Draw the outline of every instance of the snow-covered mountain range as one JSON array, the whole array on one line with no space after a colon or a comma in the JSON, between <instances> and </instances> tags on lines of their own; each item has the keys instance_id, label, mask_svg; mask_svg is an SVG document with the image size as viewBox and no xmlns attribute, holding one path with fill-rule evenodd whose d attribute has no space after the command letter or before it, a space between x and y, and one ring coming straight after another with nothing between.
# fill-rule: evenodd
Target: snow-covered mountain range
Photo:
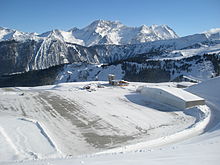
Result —
<instances>
[{"instance_id":1,"label":"snow-covered mountain range","mask_svg":"<svg viewBox=\"0 0 220 165\"><path fill-rule=\"evenodd\" d=\"M145 25L144 25L140 27L128 27L124 25L117 21L111 22L113 21L109 21L100 20L96 21L95 21L88 26L82 29L76 29L70 30L75 37L84 41L85 46L100 45L104 45L113 44L120 45L131 44L135 44L142 43L150 41L161 40L174 38L178 38L177 34L169 27L166 25L160 25L162 26L154 25L149 27Z\"/></svg>"},{"instance_id":2,"label":"snow-covered mountain range","mask_svg":"<svg viewBox=\"0 0 220 165\"><path fill-rule=\"evenodd\" d=\"M4 28L0 28L0 41L14 39L14 40L37 39L42 39L46 37L53 37L62 40L66 42L77 44L85 46L102 45L114 44L118 45L125 44L135 44L142 43L150 41L162 40L167 39L178 38L178 36L171 28L166 25L156 25L148 26L144 25L140 27L128 27L117 21L112 21L96 20L89 25L84 28L80 29L76 28L73 28L68 31L58 30L54 30L46 32L42 34L20 32L16 30L12 30Z\"/></svg>"}]
</instances>

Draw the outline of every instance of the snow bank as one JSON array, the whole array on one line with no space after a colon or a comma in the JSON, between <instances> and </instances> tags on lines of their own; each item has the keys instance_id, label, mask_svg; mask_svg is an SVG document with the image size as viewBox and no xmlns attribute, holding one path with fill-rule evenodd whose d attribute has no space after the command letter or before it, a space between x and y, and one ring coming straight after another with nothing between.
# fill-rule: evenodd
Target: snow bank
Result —
<instances>
[{"instance_id":1,"label":"snow bank","mask_svg":"<svg viewBox=\"0 0 220 165\"><path fill-rule=\"evenodd\" d=\"M207 105L212 109L212 113L211 114L212 120L209 124L209 125L206 129L210 131L211 130L219 130L220 128L220 90L220 77L216 77L207 81L205 81L197 85L192 86L187 89L186 90L196 94L203 97L207 100Z\"/></svg>"},{"instance_id":2,"label":"snow bank","mask_svg":"<svg viewBox=\"0 0 220 165\"><path fill-rule=\"evenodd\" d=\"M216 78L211 79L207 81L205 81L199 84L195 85L192 86L187 89L187 91L189 91L198 95L202 95L201 96L208 99L209 100L213 98L220 98L220 77L216 77Z\"/></svg>"}]
</instances>

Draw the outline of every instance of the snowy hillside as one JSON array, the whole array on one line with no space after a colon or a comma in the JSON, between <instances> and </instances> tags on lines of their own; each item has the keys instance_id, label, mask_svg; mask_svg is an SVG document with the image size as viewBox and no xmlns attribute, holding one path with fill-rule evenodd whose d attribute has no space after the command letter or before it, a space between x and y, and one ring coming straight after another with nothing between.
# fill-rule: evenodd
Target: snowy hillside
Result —
<instances>
[{"instance_id":1,"label":"snowy hillside","mask_svg":"<svg viewBox=\"0 0 220 165\"><path fill-rule=\"evenodd\" d=\"M27 40L22 42L18 41L6 41L0 42L0 58L1 56L0 65L0 75L4 74L21 72L25 72L33 70L37 70L44 69L62 64L77 62L99 63L98 54L92 49L78 45L66 43L52 35L51 37L46 38L42 40L34 41L36 40Z\"/></svg>"},{"instance_id":2,"label":"snowy hillside","mask_svg":"<svg viewBox=\"0 0 220 165\"><path fill-rule=\"evenodd\" d=\"M212 51L202 48L200 49L192 49L191 52L188 48L187 51L183 50L178 51L181 52L188 53L181 57L172 57L163 59L154 59L145 61L141 58L135 59L131 62L125 60L122 62L110 65L106 65L98 64L100 65L78 63L76 64L69 64L64 66L62 71L60 71L56 78L55 83L89 81L93 81L97 80L102 81L108 81L108 74L114 74L117 79L123 79L129 81L154 82L180 81L193 81L195 82L207 80L213 77L219 76L220 72L219 64L220 62L220 54L207 54L203 55L203 53L199 54L201 51L214 53L213 52L219 53L219 48ZM190 57L189 55L194 55ZM196 55L192 54L195 53Z\"/></svg>"},{"instance_id":3,"label":"snowy hillside","mask_svg":"<svg viewBox=\"0 0 220 165\"><path fill-rule=\"evenodd\" d=\"M220 38L210 38L205 34L194 34L196 35L191 35L174 39L166 40L162 40L144 43L140 44L126 45L110 45L102 46L102 45L91 47L96 50L99 55L99 56L103 57L102 61L109 63L109 62L113 62L123 60L137 56L140 56L140 59L143 55L146 59L153 59L179 57L186 55L189 56L195 55L195 54L192 49L195 49L199 51L201 51L197 54L208 53L213 50L213 53L217 52L218 54L219 50ZM189 48L189 52L188 54L182 54L181 51L178 53L179 50L186 50L186 52ZM204 51L202 53L202 47Z\"/></svg>"},{"instance_id":4,"label":"snowy hillside","mask_svg":"<svg viewBox=\"0 0 220 165\"><path fill-rule=\"evenodd\" d=\"M148 163L153 164L186 164L186 162L191 162L188 164L217 164L219 159L219 146L220 142L219 123L219 83L220 77L189 87L187 90L206 99L208 106L198 106L181 111L173 107L163 104L155 102L146 98L135 90L140 86L160 86L169 90L174 93L177 83L162 83L158 84L142 83L131 83L126 87L116 87L110 86L105 82L100 82L68 83L49 86L30 88L1 88L0 107L1 120L0 121L0 163L7 164L46 164L98 164L144 164ZM83 88L86 85L90 85L90 91Z\"/></svg>"}]
</instances>

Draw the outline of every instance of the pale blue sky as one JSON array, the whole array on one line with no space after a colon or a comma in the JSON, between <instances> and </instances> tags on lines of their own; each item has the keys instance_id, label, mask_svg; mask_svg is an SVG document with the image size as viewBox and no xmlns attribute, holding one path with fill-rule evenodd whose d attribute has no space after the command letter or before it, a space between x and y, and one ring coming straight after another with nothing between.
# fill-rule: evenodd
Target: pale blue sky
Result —
<instances>
[{"instance_id":1,"label":"pale blue sky","mask_svg":"<svg viewBox=\"0 0 220 165\"><path fill-rule=\"evenodd\" d=\"M111 20L117 20L128 26L140 26L144 24L148 25L157 24L166 24L172 28L178 35L182 36L202 32L214 28L220 27L220 0L107 0L34 0L0 0L0 26L15 29L26 32L36 32L40 33L54 29L58 29L67 30L74 27L81 28L89 24L93 21L98 19Z\"/></svg>"}]
</instances>

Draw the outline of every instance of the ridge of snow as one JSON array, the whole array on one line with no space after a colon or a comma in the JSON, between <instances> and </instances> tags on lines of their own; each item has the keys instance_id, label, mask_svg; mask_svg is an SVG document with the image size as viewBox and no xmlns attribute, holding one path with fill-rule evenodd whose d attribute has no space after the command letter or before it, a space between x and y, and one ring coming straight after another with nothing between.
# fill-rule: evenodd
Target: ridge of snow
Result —
<instances>
[{"instance_id":1,"label":"ridge of snow","mask_svg":"<svg viewBox=\"0 0 220 165\"><path fill-rule=\"evenodd\" d=\"M89 25L82 29L78 30L74 30L73 33L74 34L76 38L84 40L86 44L86 46L98 45L99 44L114 44L118 45L143 43L144 42L159 40L169 39L174 38L178 38L177 34L170 28L168 26L164 25L158 26L160 25L154 25L149 27L145 25L143 25L140 27L129 27L124 25L118 21L112 21L96 20Z\"/></svg>"},{"instance_id":2,"label":"ridge of snow","mask_svg":"<svg viewBox=\"0 0 220 165\"><path fill-rule=\"evenodd\" d=\"M72 32L66 31L56 29L54 30L43 33L38 36L43 37L53 37L61 40L65 42L75 43L80 45L84 45L84 42L81 40L75 38L72 34Z\"/></svg>"},{"instance_id":3,"label":"ridge of snow","mask_svg":"<svg viewBox=\"0 0 220 165\"><path fill-rule=\"evenodd\" d=\"M208 34L220 33L218 32L220 32L220 28L213 28L209 30L202 33Z\"/></svg>"}]
</instances>

